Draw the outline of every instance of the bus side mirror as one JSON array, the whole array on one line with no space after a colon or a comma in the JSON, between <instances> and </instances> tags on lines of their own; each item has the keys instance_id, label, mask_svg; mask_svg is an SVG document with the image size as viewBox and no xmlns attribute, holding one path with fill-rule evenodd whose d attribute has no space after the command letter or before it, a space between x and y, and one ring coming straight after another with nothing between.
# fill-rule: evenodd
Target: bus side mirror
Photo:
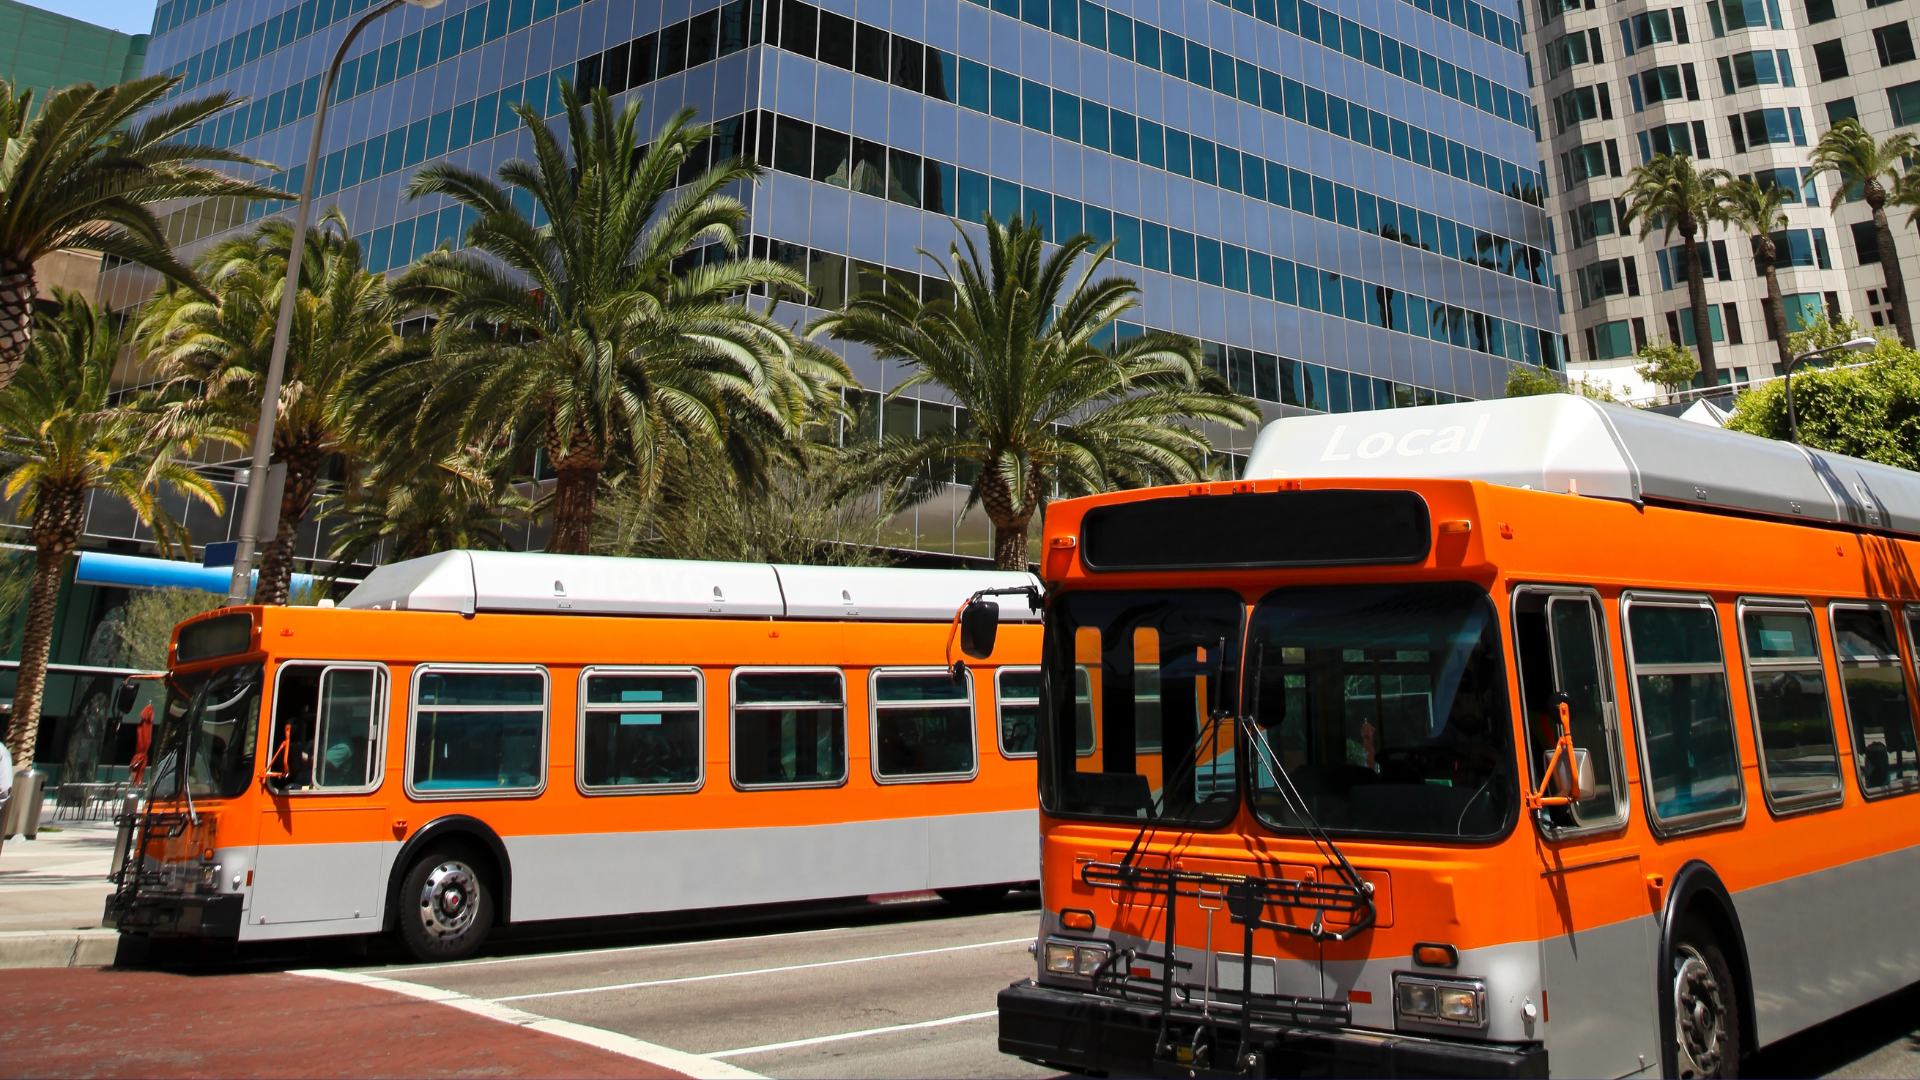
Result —
<instances>
[{"instance_id":1,"label":"bus side mirror","mask_svg":"<svg viewBox=\"0 0 1920 1080\"><path fill-rule=\"evenodd\" d=\"M963 608L960 617L960 646L965 654L978 660L985 660L991 655L996 641L999 618L999 605L995 601L983 599L973 599Z\"/></svg>"},{"instance_id":2,"label":"bus side mirror","mask_svg":"<svg viewBox=\"0 0 1920 1080\"><path fill-rule=\"evenodd\" d=\"M139 692L139 686L133 678L126 678L117 690L114 705L116 715L124 722L137 700Z\"/></svg>"},{"instance_id":3,"label":"bus side mirror","mask_svg":"<svg viewBox=\"0 0 1920 1080\"><path fill-rule=\"evenodd\" d=\"M1549 781L1548 795L1580 801L1592 796L1596 787L1595 773L1588 749L1573 748L1553 768ZM1551 763L1552 754L1548 753L1548 758Z\"/></svg>"}]
</instances>

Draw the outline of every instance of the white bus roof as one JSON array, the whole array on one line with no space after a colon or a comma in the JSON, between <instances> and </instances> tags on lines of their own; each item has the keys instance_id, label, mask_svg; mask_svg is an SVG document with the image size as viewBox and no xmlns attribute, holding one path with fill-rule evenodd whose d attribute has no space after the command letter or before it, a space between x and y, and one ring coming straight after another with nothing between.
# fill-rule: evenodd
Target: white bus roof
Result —
<instances>
[{"instance_id":1,"label":"white bus roof","mask_svg":"<svg viewBox=\"0 0 1920 1080\"><path fill-rule=\"evenodd\" d=\"M1556 394L1373 412L1287 417L1268 425L1257 438L1246 467L1246 478L1418 478L1465 479L1587 496L1741 511L1776 517L1853 525L1920 536L1920 473L1568 394Z\"/></svg>"},{"instance_id":2,"label":"white bus roof","mask_svg":"<svg viewBox=\"0 0 1920 1080\"><path fill-rule=\"evenodd\" d=\"M804 566L458 550L378 567L339 603L341 608L458 612L732 616L737 617L949 621L961 603L979 589L1041 587L1036 576L1019 572ZM1003 620L1038 619L1021 597L1000 598Z\"/></svg>"}]
</instances>

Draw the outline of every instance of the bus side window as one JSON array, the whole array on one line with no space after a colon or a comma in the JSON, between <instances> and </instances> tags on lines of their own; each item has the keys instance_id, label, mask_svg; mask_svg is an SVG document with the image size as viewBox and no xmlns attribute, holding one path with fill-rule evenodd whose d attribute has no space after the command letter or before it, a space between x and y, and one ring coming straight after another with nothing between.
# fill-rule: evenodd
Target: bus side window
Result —
<instances>
[{"instance_id":1,"label":"bus side window","mask_svg":"<svg viewBox=\"0 0 1920 1080\"><path fill-rule=\"evenodd\" d=\"M963 683L955 683L949 671L878 671L872 675L872 756L875 779L881 782L970 778L976 771L976 742L971 673Z\"/></svg>"},{"instance_id":2,"label":"bus side window","mask_svg":"<svg viewBox=\"0 0 1920 1080\"><path fill-rule=\"evenodd\" d=\"M997 671L996 703L998 714L1000 752L1007 757L1033 757L1037 751L1037 730L1041 689L1041 673L1039 668L1023 667L1003 667Z\"/></svg>"},{"instance_id":3,"label":"bus side window","mask_svg":"<svg viewBox=\"0 0 1920 1080\"><path fill-rule=\"evenodd\" d=\"M838 669L792 670L735 670L732 691L732 763L734 783L740 788L765 787L837 786L847 779L847 752L844 677Z\"/></svg>"},{"instance_id":4,"label":"bus side window","mask_svg":"<svg viewBox=\"0 0 1920 1080\"><path fill-rule=\"evenodd\" d=\"M1744 792L1738 748L1732 723L1722 639L1715 607L1706 597L1627 596L1622 601L1640 737L1643 778L1656 822L1666 828L1687 828L1739 816L1744 810Z\"/></svg>"},{"instance_id":5,"label":"bus side window","mask_svg":"<svg viewBox=\"0 0 1920 1080\"><path fill-rule=\"evenodd\" d=\"M1572 807L1552 807L1545 811L1547 824L1556 829L1586 829L1617 824L1624 819L1625 807L1618 772L1620 762L1619 739L1612 702L1611 670L1603 647L1604 623L1596 598L1585 592L1528 589L1521 591L1515 605L1516 650L1528 739L1528 761L1532 785L1536 789L1559 736L1555 694L1567 694L1573 746L1588 753L1596 788Z\"/></svg>"},{"instance_id":6,"label":"bus side window","mask_svg":"<svg viewBox=\"0 0 1920 1080\"><path fill-rule=\"evenodd\" d=\"M273 722L269 735L271 750L269 771L279 774L273 781L278 790L295 791L354 789L374 786L380 781L380 709L384 688L384 671L374 666L354 665L285 664L279 671Z\"/></svg>"},{"instance_id":7,"label":"bus side window","mask_svg":"<svg viewBox=\"0 0 1920 1080\"><path fill-rule=\"evenodd\" d=\"M1910 789L1920 772L1920 762L1916 755L1914 726L1897 639L1890 614L1878 605L1833 605L1829 612L1859 781L1863 793L1869 796Z\"/></svg>"},{"instance_id":8,"label":"bus side window","mask_svg":"<svg viewBox=\"0 0 1920 1080\"><path fill-rule=\"evenodd\" d=\"M1839 803L1842 798L1841 771L1818 637L1811 611L1803 601L1742 601L1740 617L1764 791L1770 806L1778 812Z\"/></svg>"},{"instance_id":9,"label":"bus side window","mask_svg":"<svg viewBox=\"0 0 1920 1080\"><path fill-rule=\"evenodd\" d=\"M410 787L417 795L436 796L458 792L527 794L545 787L546 720L549 701L547 673L544 668L435 665L416 668Z\"/></svg>"},{"instance_id":10,"label":"bus side window","mask_svg":"<svg viewBox=\"0 0 1920 1080\"><path fill-rule=\"evenodd\" d=\"M697 789L702 781L703 714L700 673L692 670L646 671L589 668L583 674L580 746L580 785L597 793L616 791L685 791Z\"/></svg>"}]
</instances>

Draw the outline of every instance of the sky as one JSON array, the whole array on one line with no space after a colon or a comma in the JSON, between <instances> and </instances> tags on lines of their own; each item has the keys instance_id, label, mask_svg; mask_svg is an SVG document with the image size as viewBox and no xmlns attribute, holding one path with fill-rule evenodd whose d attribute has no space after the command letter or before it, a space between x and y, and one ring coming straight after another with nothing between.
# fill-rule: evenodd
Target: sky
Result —
<instances>
[{"instance_id":1,"label":"sky","mask_svg":"<svg viewBox=\"0 0 1920 1080\"><path fill-rule=\"evenodd\" d=\"M142 34L150 31L157 0L20 0L27 5L113 29L128 34Z\"/></svg>"}]
</instances>

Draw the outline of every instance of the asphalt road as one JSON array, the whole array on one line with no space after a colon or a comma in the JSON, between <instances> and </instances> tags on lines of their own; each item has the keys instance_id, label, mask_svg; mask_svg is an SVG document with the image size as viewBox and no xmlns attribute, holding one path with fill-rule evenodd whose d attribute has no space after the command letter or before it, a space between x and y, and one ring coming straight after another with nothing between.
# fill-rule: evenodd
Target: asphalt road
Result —
<instances>
[{"instance_id":1,"label":"asphalt road","mask_svg":"<svg viewBox=\"0 0 1920 1080\"><path fill-rule=\"evenodd\" d=\"M577 951L537 952L440 966L366 968L367 973L445 989L545 1016L605 1029L689 1053L706 1055L770 1077L877 1077L1027 1078L1056 1075L997 1052L996 991L1034 970L1028 950L1036 918L1029 897L984 914L957 914L937 900L897 905L895 918L867 918L799 930L766 929L730 936Z\"/></svg>"},{"instance_id":2,"label":"asphalt road","mask_svg":"<svg viewBox=\"0 0 1920 1080\"><path fill-rule=\"evenodd\" d=\"M931 900L849 910L843 919L830 915L669 934L635 945L596 948L590 940L501 944L502 955L455 965L364 968L368 973L446 989L549 1017L605 1029L775 1077L1039 1077L1050 1073L996 1051L995 993L1033 970L1026 948L1036 919L1031 895L1014 897L992 913L967 915ZM1920 1078L1920 990L1914 988L1777 1044L1744 1064L1749 1077Z\"/></svg>"}]
</instances>

